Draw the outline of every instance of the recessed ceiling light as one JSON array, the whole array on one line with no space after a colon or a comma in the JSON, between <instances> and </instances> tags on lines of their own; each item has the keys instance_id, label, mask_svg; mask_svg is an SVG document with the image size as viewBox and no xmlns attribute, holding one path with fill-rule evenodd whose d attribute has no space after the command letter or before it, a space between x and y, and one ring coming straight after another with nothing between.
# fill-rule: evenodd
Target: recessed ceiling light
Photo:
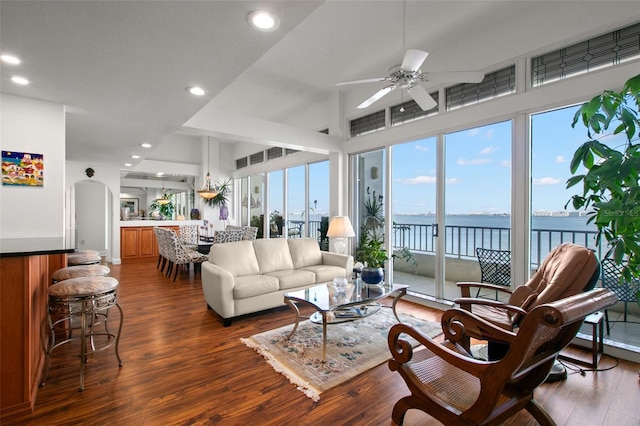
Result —
<instances>
[{"instance_id":1,"label":"recessed ceiling light","mask_svg":"<svg viewBox=\"0 0 640 426\"><path fill-rule=\"evenodd\" d=\"M158 172L157 171L156 176L160 177L164 175L164 172Z\"/></svg>"},{"instance_id":2,"label":"recessed ceiling light","mask_svg":"<svg viewBox=\"0 0 640 426\"><path fill-rule=\"evenodd\" d=\"M139 155L135 155L135 154L130 157L136 160L141 157Z\"/></svg>"},{"instance_id":3,"label":"recessed ceiling light","mask_svg":"<svg viewBox=\"0 0 640 426\"><path fill-rule=\"evenodd\" d=\"M14 65L17 65L21 63L21 60L18 58L14 56L6 54L2 54L1 56L0 54L0 60L1 60L6 63Z\"/></svg>"},{"instance_id":4,"label":"recessed ceiling light","mask_svg":"<svg viewBox=\"0 0 640 426\"><path fill-rule=\"evenodd\" d=\"M255 28L262 31L273 31L277 29L280 23L278 17L266 11L254 11L248 15L248 22Z\"/></svg>"},{"instance_id":5,"label":"recessed ceiling light","mask_svg":"<svg viewBox=\"0 0 640 426\"><path fill-rule=\"evenodd\" d=\"M130 163L124 163L124 166L126 167L130 167L133 165Z\"/></svg>"},{"instance_id":6,"label":"recessed ceiling light","mask_svg":"<svg viewBox=\"0 0 640 426\"><path fill-rule=\"evenodd\" d=\"M208 92L204 89L200 87L196 86L191 86L186 88L186 90L190 93L196 96L202 96L207 94Z\"/></svg>"},{"instance_id":7,"label":"recessed ceiling light","mask_svg":"<svg viewBox=\"0 0 640 426\"><path fill-rule=\"evenodd\" d=\"M24 85L28 85L30 81L25 78L20 76L14 76L10 78L15 84Z\"/></svg>"},{"instance_id":8,"label":"recessed ceiling light","mask_svg":"<svg viewBox=\"0 0 640 426\"><path fill-rule=\"evenodd\" d=\"M141 147L146 148L151 148L152 146L151 144L147 143L143 143L142 142Z\"/></svg>"}]
</instances>

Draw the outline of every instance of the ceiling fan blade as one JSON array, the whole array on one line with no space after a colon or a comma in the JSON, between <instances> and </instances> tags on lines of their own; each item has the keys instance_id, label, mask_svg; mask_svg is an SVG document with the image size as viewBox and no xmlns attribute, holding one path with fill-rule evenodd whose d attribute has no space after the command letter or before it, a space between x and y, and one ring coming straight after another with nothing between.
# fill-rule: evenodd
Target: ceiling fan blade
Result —
<instances>
[{"instance_id":1,"label":"ceiling fan blade","mask_svg":"<svg viewBox=\"0 0 640 426\"><path fill-rule=\"evenodd\" d=\"M390 85L380 90L356 107L359 109L363 109L366 108L374 103L393 90L398 86L396 85Z\"/></svg>"},{"instance_id":2,"label":"ceiling fan blade","mask_svg":"<svg viewBox=\"0 0 640 426\"><path fill-rule=\"evenodd\" d=\"M408 49L405 54L403 61L401 65L401 69L405 71L412 72L419 70L422 64L427 57L428 56L428 52L416 49Z\"/></svg>"},{"instance_id":3,"label":"ceiling fan blade","mask_svg":"<svg viewBox=\"0 0 640 426\"><path fill-rule=\"evenodd\" d=\"M461 71L463 72L445 72L423 73L421 76L421 80L427 82L436 84L439 83L480 83L484 78L484 72L472 72L474 71L467 72Z\"/></svg>"},{"instance_id":4,"label":"ceiling fan blade","mask_svg":"<svg viewBox=\"0 0 640 426\"><path fill-rule=\"evenodd\" d=\"M416 85L408 87L407 91L411 97L420 107L423 111L427 111L433 109L437 104L437 103L422 86Z\"/></svg>"},{"instance_id":5,"label":"ceiling fan blade","mask_svg":"<svg viewBox=\"0 0 640 426\"><path fill-rule=\"evenodd\" d=\"M378 78L375 78L358 80L341 82L337 83L336 86L346 85L355 84L371 83L380 82L387 80L387 77L382 77Z\"/></svg>"}]
</instances>

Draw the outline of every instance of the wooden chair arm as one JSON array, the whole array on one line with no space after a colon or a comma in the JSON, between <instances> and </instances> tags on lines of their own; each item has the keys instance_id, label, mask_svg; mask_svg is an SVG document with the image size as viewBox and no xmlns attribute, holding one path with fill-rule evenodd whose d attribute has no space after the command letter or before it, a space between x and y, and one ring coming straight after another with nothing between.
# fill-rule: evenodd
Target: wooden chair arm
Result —
<instances>
[{"instance_id":1,"label":"wooden chair arm","mask_svg":"<svg viewBox=\"0 0 640 426\"><path fill-rule=\"evenodd\" d=\"M503 286L496 285L488 283L470 282L458 282L457 285L460 289L462 297L471 297L470 288L476 288L485 289L489 290L503 292L501 293L511 294L512 290Z\"/></svg>"},{"instance_id":2,"label":"wooden chair arm","mask_svg":"<svg viewBox=\"0 0 640 426\"><path fill-rule=\"evenodd\" d=\"M479 305L490 306L495 308L502 309L512 314L519 314L523 316L523 317L527 315L527 311L517 306L508 304L503 302L485 299L465 297L466 298L458 298L454 300L454 303L459 304L461 308L471 312L471 305Z\"/></svg>"},{"instance_id":3,"label":"wooden chair arm","mask_svg":"<svg viewBox=\"0 0 640 426\"><path fill-rule=\"evenodd\" d=\"M400 335L404 333L415 339L428 350L448 363L477 377L487 368L495 364L496 362L478 360L455 351L437 342L413 327L406 324L396 324L391 327L388 337L388 343L393 359L389 361L389 366L393 367L394 361L400 365L408 362L412 359L413 351L412 345L406 340L400 339Z\"/></svg>"},{"instance_id":4,"label":"wooden chair arm","mask_svg":"<svg viewBox=\"0 0 640 426\"><path fill-rule=\"evenodd\" d=\"M441 319L443 331L446 339L460 345L469 351L469 337L483 336L492 341L507 343L511 343L517 334L517 333L502 328L466 310L457 308L451 308L444 312Z\"/></svg>"}]
</instances>

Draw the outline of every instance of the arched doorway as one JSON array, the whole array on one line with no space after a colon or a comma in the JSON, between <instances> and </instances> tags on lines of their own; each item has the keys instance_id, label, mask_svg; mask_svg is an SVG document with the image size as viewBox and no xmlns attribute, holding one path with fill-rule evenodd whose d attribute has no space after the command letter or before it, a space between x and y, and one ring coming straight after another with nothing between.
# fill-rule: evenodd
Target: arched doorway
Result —
<instances>
[{"instance_id":1,"label":"arched doorway","mask_svg":"<svg viewBox=\"0 0 640 426\"><path fill-rule=\"evenodd\" d=\"M112 221L113 199L112 191L103 183L95 180L84 180L75 183L72 188L71 195L72 209L74 213L72 217L72 229L75 234L76 245L79 250L98 250L101 256L105 256L108 262L112 260L111 236L113 227Z\"/></svg>"}]
</instances>

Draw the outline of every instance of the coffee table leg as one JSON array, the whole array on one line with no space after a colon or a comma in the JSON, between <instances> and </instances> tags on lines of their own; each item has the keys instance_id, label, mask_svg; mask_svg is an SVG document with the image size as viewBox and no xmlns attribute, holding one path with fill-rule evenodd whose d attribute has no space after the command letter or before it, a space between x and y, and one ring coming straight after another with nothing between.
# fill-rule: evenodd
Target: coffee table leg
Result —
<instances>
[{"instance_id":1,"label":"coffee table leg","mask_svg":"<svg viewBox=\"0 0 640 426\"><path fill-rule=\"evenodd\" d=\"M287 340L291 338L296 331L299 324L300 318L300 312L296 304L289 299L285 299L285 303L291 307L294 311L296 315L296 318L295 323L292 330L288 336L287 335Z\"/></svg>"},{"instance_id":2,"label":"coffee table leg","mask_svg":"<svg viewBox=\"0 0 640 426\"><path fill-rule=\"evenodd\" d=\"M323 332L323 336L322 361L324 363L326 363L326 356L327 334L327 312L325 311L321 311L322 317Z\"/></svg>"},{"instance_id":3,"label":"coffee table leg","mask_svg":"<svg viewBox=\"0 0 640 426\"><path fill-rule=\"evenodd\" d=\"M400 293L395 297L392 303L392 310L395 317L400 324L402 322L399 318L396 311L396 307L397 303L402 297L406 295L406 288L403 288L397 291Z\"/></svg>"}]
</instances>

